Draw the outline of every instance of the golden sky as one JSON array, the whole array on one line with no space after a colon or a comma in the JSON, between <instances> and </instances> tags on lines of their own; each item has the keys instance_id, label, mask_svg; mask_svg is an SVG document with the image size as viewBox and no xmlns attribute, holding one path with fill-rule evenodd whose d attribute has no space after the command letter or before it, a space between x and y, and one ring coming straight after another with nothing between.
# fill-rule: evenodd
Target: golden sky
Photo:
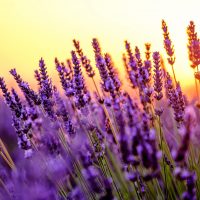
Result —
<instances>
[{"instance_id":1,"label":"golden sky","mask_svg":"<svg viewBox=\"0 0 200 200\"><path fill-rule=\"evenodd\" d=\"M57 57L63 61L70 56L70 52L73 48L72 41L73 37L80 41L85 53L91 58L93 56L91 44L92 37L96 37L100 40L103 51L111 53L117 66L122 69L121 55L124 51L124 40L128 39L134 48L135 45L142 49L144 47L144 43L148 42L152 43L152 51L159 51L165 56L165 52L163 49L163 45L161 25L161 20L165 19L169 27L170 35L175 47L176 58L175 69L178 78L185 87L193 83L193 79L192 71L189 67L186 42L187 44L186 28L190 20L194 20L197 27L197 31L200 32L200 15L199 8L200 4L198 0L169 0L165 1L159 0L65 0L0 0L0 76L5 76L7 82L12 83L8 72L10 68L16 67L18 72L23 75L24 79L33 82L33 71L37 68L40 57L43 57L48 67L50 74L54 76L56 75L54 64L54 58Z\"/></svg>"}]
</instances>

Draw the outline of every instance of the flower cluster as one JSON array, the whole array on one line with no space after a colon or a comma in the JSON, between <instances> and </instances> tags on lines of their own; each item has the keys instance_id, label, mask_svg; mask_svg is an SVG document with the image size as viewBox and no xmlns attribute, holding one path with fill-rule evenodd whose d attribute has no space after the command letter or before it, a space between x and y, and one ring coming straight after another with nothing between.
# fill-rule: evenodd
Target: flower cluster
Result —
<instances>
[{"instance_id":1,"label":"flower cluster","mask_svg":"<svg viewBox=\"0 0 200 200\"><path fill-rule=\"evenodd\" d=\"M0 127L0 199L27 200L45 199L74 200L103 200L162 199L173 199L194 200L200 198L199 141L199 113L192 101L186 99L180 84L177 80L173 81L165 67L160 53L156 50L151 56L151 44L145 44L144 59L138 46L132 49L129 42L125 40L125 47L126 53L123 54L123 62L127 77L123 79L109 53L104 53L98 41L95 37L92 42L96 67L100 76L98 76L89 59L84 54L79 41L73 40L75 51L71 50L71 57L62 62L55 58L55 66L60 82L54 85L48 74L48 70L42 57L39 61L39 69L34 72L38 87L37 91L30 88L29 84L22 79L14 68L10 72L17 83L21 92L6 85L4 78L0 77L0 89L5 102L10 109L9 113L16 135L8 134L12 131ZM198 38L194 28L195 23L191 22L188 28L189 41L188 45L190 61L197 67L199 62L198 47ZM175 61L174 49L170 39L167 25L163 20L162 27L164 34L164 43L168 56L168 60L172 67ZM4 109L0 105L1 121L7 120ZM123 81L128 81L132 87L124 87ZM200 78L198 70L195 75L196 79Z\"/></svg>"}]
</instances>

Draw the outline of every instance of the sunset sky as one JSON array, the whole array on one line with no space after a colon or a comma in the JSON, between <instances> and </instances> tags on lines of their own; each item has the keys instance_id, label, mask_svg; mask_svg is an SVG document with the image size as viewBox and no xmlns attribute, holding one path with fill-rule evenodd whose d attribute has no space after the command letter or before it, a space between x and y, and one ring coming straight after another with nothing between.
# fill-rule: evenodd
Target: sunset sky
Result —
<instances>
[{"instance_id":1,"label":"sunset sky","mask_svg":"<svg viewBox=\"0 0 200 200\"><path fill-rule=\"evenodd\" d=\"M156 0L68 0L0 0L0 76L4 76L9 84L13 82L8 72L10 68L16 67L18 71L24 78L34 84L33 77L33 71L37 68L40 57L43 57L47 65L51 75L56 76L54 64L54 58L57 57L63 61L70 56L70 52L73 48L72 39L76 38L80 41L85 53L91 58L93 57L91 43L92 37L98 37L104 52L110 52L121 73L123 71L121 59L124 48L124 40L126 39L130 41L133 47L136 45L142 50L145 42L151 42L153 51L160 51L165 56L163 45L161 25L161 20L165 19L169 27L170 35L175 47L176 58L175 69L176 73L183 86L187 86L193 83L193 79L192 71L189 66L186 46L187 40L186 29L190 20L194 20L198 32L200 33L200 15L199 8L200 4L198 0L192 0L188 1L184 0L168 0L166 1Z\"/></svg>"}]
</instances>

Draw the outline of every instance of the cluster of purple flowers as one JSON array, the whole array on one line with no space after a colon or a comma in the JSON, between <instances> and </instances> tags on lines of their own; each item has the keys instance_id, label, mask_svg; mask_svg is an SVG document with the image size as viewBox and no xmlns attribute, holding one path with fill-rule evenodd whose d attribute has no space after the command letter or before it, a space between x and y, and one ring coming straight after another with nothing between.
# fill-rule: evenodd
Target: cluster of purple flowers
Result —
<instances>
[{"instance_id":1,"label":"cluster of purple flowers","mask_svg":"<svg viewBox=\"0 0 200 200\"><path fill-rule=\"evenodd\" d=\"M62 63L55 57L55 67L61 82L53 85L42 57L39 62L39 70L35 70L35 76L38 86L38 91L33 90L13 68L10 72L24 95L19 95L13 87L9 90L3 78L0 78L0 86L5 102L11 111L12 121L16 134L13 138L19 149L14 144L11 149L6 147L0 140L0 168L0 199L30 200L49 199L88 200L143 199L176 199L193 200L200 198L199 161L199 146L190 145L199 132L199 125L196 124L198 111L191 103L186 101L179 82L171 77L164 67L160 52L152 52L150 43L145 44L145 58L136 45L133 51L129 42L125 40L125 52L123 56L124 67L127 74L127 79L121 79L110 54L103 52L98 41L95 37L92 41L95 61L94 67L83 51L78 40L73 40L75 50L71 50L71 57ZM170 39L167 24L162 20L162 28L164 32L164 46L167 52L169 64L173 67L175 61L174 48ZM200 57L193 41L198 40L194 30L194 24L191 22L188 28L190 57L194 65ZM123 87L123 80L129 82L130 87ZM88 87L88 79L92 80L93 86ZM98 73L100 78L100 85L98 81ZM189 108L193 107L193 113Z\"/></svg>"}]
</instances>

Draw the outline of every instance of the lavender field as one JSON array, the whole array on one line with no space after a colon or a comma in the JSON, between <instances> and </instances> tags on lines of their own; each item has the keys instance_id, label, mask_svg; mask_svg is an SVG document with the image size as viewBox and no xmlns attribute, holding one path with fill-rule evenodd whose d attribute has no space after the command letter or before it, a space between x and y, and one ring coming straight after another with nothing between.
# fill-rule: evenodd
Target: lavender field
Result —
<instances>
[{"instance_id":1,"label":"lavender field","mask_svg":"<svg viewBox=\"0 0 200 200\"><path fill-rule=\"evenodd\" d=\"M184 94L180 84L176 77L175 58L175 52L167 25L163 19L162 26L164 48L167 54L161 55L158 51L152 52L150 43L145 43L145 52L140 52L139 48L132 45L127 41L124 42L123 67L117 68L110 54L105 52L97 38L93 38L91 47L94 51L95 65L93 65L78 40L73 40L74 48L71 52L71 57L63 62L55 58L55 66L60 82L53 82L49 74L43 58L39 59L39 67L35 71L34 76L38 84L38 90L32 89L23 74L18 74L18 70L14 68L10 70L11 77L18 83L18 88L9 88L4 77L0 78L1 97L0 112L0 199L5 200L93 200L135 200L173 199L193 200L200 199L200 100L199 96L200 82L200 73L198 67L200 63L200 41L195 29L195 24L191 21L187 28L188 39L187 44L190 66L194 71L193 90L197 92L195 97L191 98L190 94ZM122 78L118 72L125 71L127 75ZM164 62L165 58L169 62Z\"/></svg>"}]
</instances>

